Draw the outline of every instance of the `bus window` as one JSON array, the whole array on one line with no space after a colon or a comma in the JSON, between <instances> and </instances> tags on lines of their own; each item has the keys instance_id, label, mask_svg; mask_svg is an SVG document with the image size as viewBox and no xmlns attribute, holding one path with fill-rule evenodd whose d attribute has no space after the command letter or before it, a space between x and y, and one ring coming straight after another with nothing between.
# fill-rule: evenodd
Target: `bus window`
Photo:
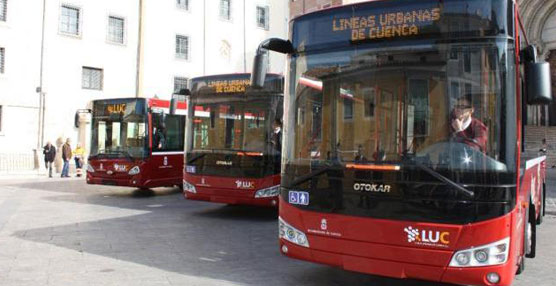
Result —
<instances>
[{"instance_id":1,"label":"bus window","mask_svg":"<svg viewBox=\"0 0 556 286\"><path fill-rule=\"evenodd\" d=\"M185 117L180 115L157 114L153 114L153 151L183 151L184 144Z\"/></svg>"}]
</instances>

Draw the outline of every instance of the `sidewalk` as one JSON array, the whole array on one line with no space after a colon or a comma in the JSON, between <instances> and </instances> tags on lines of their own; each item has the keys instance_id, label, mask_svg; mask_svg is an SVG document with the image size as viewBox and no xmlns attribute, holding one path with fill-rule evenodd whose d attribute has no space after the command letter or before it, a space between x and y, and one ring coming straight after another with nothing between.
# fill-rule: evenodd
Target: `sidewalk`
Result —
<instances>
[{"instance_id":1,"label":"sidewalk","mask_svg":"<svg viewBox=\"0 0 556 286\"><path fill-rule=\"evenodd\" d=\"M0 181L18 180L23 179L49 179L48 175L48 171L44 169L37 170L26 170L18 171L4 172L0 172ZM53 172L53 179L62 179L60 173ZM86 174L85 174L81 177L75 177L75 173L70 172L70 178L84 178Z\"/></svg>"}]
</instances>

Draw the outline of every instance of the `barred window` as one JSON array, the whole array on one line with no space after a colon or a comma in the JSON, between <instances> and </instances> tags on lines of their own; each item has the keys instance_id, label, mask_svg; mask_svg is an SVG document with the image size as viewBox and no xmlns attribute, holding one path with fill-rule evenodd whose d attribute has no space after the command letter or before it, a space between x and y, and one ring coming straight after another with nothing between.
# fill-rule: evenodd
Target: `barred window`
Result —
<instances>
[{"instance_id":1,"label":"barred window","mask_svg":"<svg viewBox=\"0 0 556 286\"><path fill-rule=\"evenodd\" d=\"M176 0L177 2L177 7L185 10L189 10L189 0Z\"/></svg>"},{"instance_id":2,"label":"barred window","mask_svg":"<svg viewBox=\"0 0 556 286\"><path fill-rule=\"evenodd\" d=\"M220 3L220 16L222 19L229 20L231 19L231 0L221 0Z\"/></svg>"},{"instance_id":3,"label":"barred window","mask_svg":"<svg viewBox=\"0 0 556 286\"><path fill-rule=\"evenodd\" d=\"M176 57L184 59L189 59L189 37L180 35L176 35L176 44L175 49L176 53Z\"/></svg>"},{"instance_id":4,"label":"barred window","mask_svg":"<svg viewBox=\"0 0 556 286\"><path fill-rule=\"evenodd\" d=\"M73 35L80 35L80 9L78 8L63 5L61 8L60 25L60 32Z\"/></svg>"},{"instance_id":5,"label":"barred window","mask_svg":"<svg viewBox=\"0 0 556 286\"><path fill-rule=\"evenodd\" d=\"M0 21L6 21L7 9L7 0L0 0Z\"/></svg>"},{"instance_id":6,"label":"barred window","mask_svg":"<svg viewBox=\"0 0 556 286\"><path fill-rule=\"evenodd\" d=\"M83 89L87 89L102 90L103 78L103 71L102 69L87 67L83 67L82 74L82 87Z\"/></svg>"},{"instance_id":7,"label":"barred window","mask_svg":"<svg viewBox=\"0 0 556 286\"><path fill-rule=\"evenodd\" d=\"M183 89L187 89L188 87L188 78L182 77L174 77L174 94L179 94Z\"/></svg>"},{"instance_id":8,"label":"barred window","mask_svg":"<svg viewBox=\"0 0 556 286\"><path fill-rule=\"evenodd\" d=\"M265 7L257 6L256 10L257 12L257 26L268 30L269 28L269 7Z\"/></svg>"},{"instance_id":9,"label":"barred window","mask_svg":"<svg viewBox=\"0 0 556 286\"><path fill-rule=\"evenodd\" d=\"M113 16L109 16L108 41L123 44L124 42L124 38L125 20L122 18Z\"/></svg>"},{"instance_id":10,"label":"barred window","mask_svg":"<svg viewBox=\"0 0 556 286\"><path fill-rule=\"evenodd\" d=\"M5 65L5 48L0 48L0 74L2 74L4 73Z\"/></svg>"}]
</instances>

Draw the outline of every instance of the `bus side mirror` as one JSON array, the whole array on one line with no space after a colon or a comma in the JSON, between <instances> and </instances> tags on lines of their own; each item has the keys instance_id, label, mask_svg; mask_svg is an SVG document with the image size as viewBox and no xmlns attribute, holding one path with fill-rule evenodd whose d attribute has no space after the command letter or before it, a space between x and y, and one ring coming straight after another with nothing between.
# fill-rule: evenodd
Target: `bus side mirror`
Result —
<instances>
[{"instance_id":1,"label":"bus side mirror","mask_svg":"<svg viewBox=\"0 0 556 286\"><path fill-rule=\"evenodd\" d=\"M525 74L527 98L527 103L532 105L537 104L543 105L552 103L551 82L550 67L549 63L545 62L527 62L525 65Z\"/></svg>"},{"instance_id":2,"label":"bus side mirror","mask_svg":"<svg viewBox=\"0 0 556 286\"><path fill-rule=\"evenodd\" d=\"M251 73L251 86L257 88L263 88L264 86L265 81L268 67L268 53L269 52L265 51L260 54L257 54L254 59L252 75Z\"/></svg>"},{"instance_id":3,"label":"bus side mirror","mask_svg":"<svg viewBox=\"0 0 556 286\"><path fill-rule=\"evenodd\" d=\"M251 86L257 88L263 88L264 86L267 71L268 67L268 51L273 51L284 54L291 54L295 52L292 44L289 40L285 40L277 38L272 38L262 41L256 52L253 65L253 70L251 76Z\"/></svg>"}]
</instances>

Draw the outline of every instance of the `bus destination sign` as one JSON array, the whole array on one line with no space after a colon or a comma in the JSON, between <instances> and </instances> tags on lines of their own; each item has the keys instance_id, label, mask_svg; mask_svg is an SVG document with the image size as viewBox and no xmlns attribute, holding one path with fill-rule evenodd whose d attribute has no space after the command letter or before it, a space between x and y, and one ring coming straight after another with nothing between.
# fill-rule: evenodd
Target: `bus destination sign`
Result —
<instances>
[{"instance_id":1,"label":"bus destination sign","mask_svg":"<svg viewBox=\"0 0 556 286\"><path fill-rule=\"evenodd\" d=\"M126 103L118 103L116 104L107 104L106 106L106 110L107 114L117 114L124 113L126 109Z\"/></svg>"},{"instance_id":2,"label":"bus destination sign","mask_svg":"<svg viewBox=\"0 0 556 286\"><path fill-rule=\"evenodd\" d=\"M218 93L242 93L246 91L246 87L250 85L250 80L248 79L232 79L228 80L218 80L208 81L207 83L208 87L214 88L215 92Z\"/></svg>"},{"instance_id":3,"label":"bus destination sign","mask_svg":"<svg viewBox=\"0 0 556 286\"><path fill-rule=\"evenodd\" d=\"M366 15L341 18L334 18L332 22L332 32L341 32L350 31L351 39L352 42L367 40L385 39L420 35L423 28L432 25L440 20L441 12L441 8L436 7L432 8L418 9L406 11L397 11L377 13L369 13Z\"/></svg>"}]
</instances>

